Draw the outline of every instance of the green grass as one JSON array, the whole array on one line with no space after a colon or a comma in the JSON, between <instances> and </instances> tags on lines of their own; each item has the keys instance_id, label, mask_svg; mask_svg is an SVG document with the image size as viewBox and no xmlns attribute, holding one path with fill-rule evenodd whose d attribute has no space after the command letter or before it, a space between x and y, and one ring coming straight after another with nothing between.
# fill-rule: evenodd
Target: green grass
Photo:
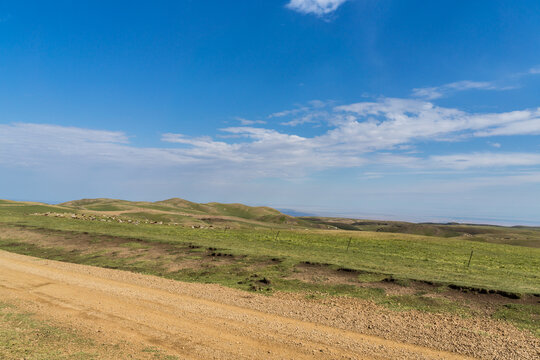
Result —
<instances>
[{"instance_id":1,"label":"green grass","mask_svg":"<svg viewBox=\"0 0 540 360\"><path fill-rule=\"evenodd\" d=\"M145 220L154 221L158 222L161 221L165 223L174 222L178 223L182 223L187 220L191 220L191 222L196 222L198 221L193 221L194 219L190 217L176 214L165 214L146 212L136 212L134 213L125 214L124 216L132 219Z\"/></svg>"},{"instance_id":2,"label":"green grass","mask_svg":"<svg viewBox=\"0 0 540 360\"><path fill-rule=\"evenodd\" d=\"M276 239L276 231L261 229L224 230L220 229L193 229L176 226L138 225L85 221L37 216L24 216L26 207L0 207L0 222L21 224L42 228L136 238L149 242L176 244L193 244L205 247L214 247L226 250L235 255L265 256L286 258L293 262L307 261L317 263L326 263L342 267L393 276L397 278L417 280L522 293L540 293L540 249L469 241L459 238L443 238L414 235L373 232L337 232L295 231L281 230ZM470 267L466 266L472 249L474 253ZM345 251L350 237L352 237L349 251Z\"/></svg>"},{"instance_id":3,"label":"green grass","mask_svg":"<svg viewBox=\"0 0 540 360\"><path fill-rule=\"evenodd\" d=\"M201 225L215 225L214 217L221 217L218 223L222 227L229 226L247 228L253 228L253 220L257 221L259 227L268 227L285 228L289 227L318 229L325 228L360 231L411 234L435 237L458 238L464 238L469 241L483 242L540 248L540 227L526 227L522 226L506 227L489 225L418 223L413 223L394 221L359 220L342 218L306 217L293 217L285 215L274 209L266 207L252 207L241 204L227 204L215 203L199 204L180 199L174 198L169 200L154 202L136 202L112 199L85 199L68 202L54 208L66 211L77 211L84 210L101 211L147 209L158 211L153 213L141 211L136 217L157 221L182 223L186 221L195 222ZM2 200L0 204L6 204L24 207L28 204ZM195 217L197 215L206 215L210 217L202 220ZM175 215L181 216L175 219Z\"/></svg>"},{"instance_id":4,"label":"green grass","mask_svg":"<svg viewBox=\"0 0 540 360\"><path fill-rule=\"evenodd\" d=\"M151 247L151 246L148 245L140 242L129 242L121 245L122 246L127 248L136 249L147 249Z\"/></svg>"},{"instance_id":5,"label":"green grass","mask_svg":"<svg viewBox=\"0 0 540 360\"><path fill-rule=\"evenodd\" d=\"M391 221L356 220L352 219L336 218L310 217L304 217L300 219L313 224L327 225L344 230L367 231L372 231L390 233L412 234L437 237L443 237L447 238L458 237L465 238L469 241L487 242L501 244L533 247L540 248L540 228L536 227L506 227L490 225L448 224L444 224L422 223L418 224L405 222Z\"/></svg>"},{"instance_id":6,"label":"green grass","mask_svg":"<svg viewBox=\"0 0 540 360\"><path fill-rule=\"evenodd\" d=\"M109 204L105 204L101 205L87 206L85 208L89 210L98 211L119 211L124 210L123 208L115 205Z\"/></svg>"},{"instance_id":7,"label":"green grass","mask_svg":"<svg viewBox=\"0 0 540 360\"><path fill-rule=\"evenodd\" d=\"M536 305L514 304L507 304L502 307L496 312L494 313L493 318L500 319L511 322L520 328L530 330L538 337L540 337L540 306Z\"/></svg>"},{"instance_id":8,"label":"green grass","mask_svg":"<svg viewBox=\"0 0 540 360\"><path fill-rule=\"evenodd\" d=\"M14 214L27 215L35 213L44 213L49 212L64 213L68 213L73 212L73 209L65 208L56 206L46 205L26 205L12 206L9 204L0 204L0 211L2 215L6 213Z\"/></svg>"},{"instance_id":9,"label":"green grass","mask_svg":"<svg viewBox=\"0 0 540 360\"><path fill-rule=\"evenodd\" d=\"M223 215L255 220L265 216L282 215L280 216L287 217L278 211L270 208L262 207L252 207L240 204L230 204L212 203L203 205L209 208L215 213Z\"/></svg>"}]
</instances>

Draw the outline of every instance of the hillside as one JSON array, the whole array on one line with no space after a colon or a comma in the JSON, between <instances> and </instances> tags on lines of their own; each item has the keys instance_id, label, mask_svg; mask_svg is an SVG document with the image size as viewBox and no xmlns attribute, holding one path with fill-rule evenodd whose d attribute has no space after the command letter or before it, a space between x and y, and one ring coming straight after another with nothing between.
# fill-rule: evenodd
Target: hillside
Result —
<instances>
[{"instance_id":1,"label":"hillside","mask_svg":"<svg viewBox=\"0 0 540 360\"><path fill-rule=\"evenodd\" d=\"M174 198L166 200L153 202L135 202L123 200L99 198L97 199L84 199L71 201L59 204L59 206L87 213L101 213L133 220L147 220L155 222L170 223L202 227L247 227L260 226L264 227L283 226L310 226L321 227L318 225L309 223L305 221L282 213L270 207L254 207L236 203L228 204L214 202L210 203L197 203L178 198Z\"/></svg>"},{"instance_id":2,"label":"hillside","mask_svg":"<svg viewBox=\"0 0 540 360\"><path fill-rule=\"evenodd\" d=\"M490 225L449 223L445 224L431 223L415 223L395 221L369 220L346 218L308 216L310 217L291 216L269 207L254 207L236 203L228 204L214 202L208 203L197 203L178 198L152 202L100 198L75 200L55 205L50 205L31 202L18 202L0 199L0 203L25 211L32 211L37 214L56 213L86 219L92 218L107 221L177 225L198 228L246 229L302 229L363 232L376 232L383 233L417 235L440 238L459 239L478 242L483 242L540 248L540 228L520 226L509 227Z\"/></svg>"},{"instance_id":3,"label":"hillside","mask_svg":"<svg viewBox=\"0 0 540 360\"><path fill-rule=\"evenodd\" d=\"M299 218L314 225L324 226L342 230L408 234L448 238L462 238L467 240L514 245L534 247L540 247L540 228L520 226L509 227L492 225L449 223L447 224L429 223L415 223L395 221L360 220L356 219L325 217L299 217Z\"/></svg>"}]
</instances>

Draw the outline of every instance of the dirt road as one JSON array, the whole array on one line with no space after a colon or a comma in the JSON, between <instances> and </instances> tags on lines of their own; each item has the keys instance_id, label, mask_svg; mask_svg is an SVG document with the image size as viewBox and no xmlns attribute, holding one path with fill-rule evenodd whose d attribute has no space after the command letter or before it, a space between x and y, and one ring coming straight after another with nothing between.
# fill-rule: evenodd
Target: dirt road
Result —
<instances>
[{"instance_id":1,"label":"dirt road","mask_svg":"<svg viewBox=\"0 0 540 360\"><path fill-rule=\"evenodd\" d=\"M126 272L38 259L0 251L0 295L2 299L19 302L41 315L97 334L104 339L119 339L135 343L156 346L182 359L464 359L468 357L440 349L445 347L434 335L434 348L392 340L392 332L386 337L362 334L354 324L373 319L364 317L364 312L370 309L332 306L295 298L267 297L229 289L214 285L190 284ZM513 356L504 358L528 358L539 348L533 337L517 338ZM461 339L448 339L459 352ZM460 352L467 353L466 345ZM486 345L478 343L479 349ZM403 324L404 330L409 324Z\"/></svg>"}]
</instances>

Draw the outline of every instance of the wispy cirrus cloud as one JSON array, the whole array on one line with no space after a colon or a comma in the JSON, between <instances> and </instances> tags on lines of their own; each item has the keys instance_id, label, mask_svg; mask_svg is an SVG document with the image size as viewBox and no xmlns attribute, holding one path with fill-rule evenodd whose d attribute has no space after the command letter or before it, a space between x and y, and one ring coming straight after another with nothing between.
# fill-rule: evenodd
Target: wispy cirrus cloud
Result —
<instances>
[{"instance_id":1,"label":"wispy cirrus cloud","mask_svg":"<svg viewBox=\"0 0 540 360\"><path fill-rule=\"evenodd\" d=\"M288 116L293 116L301 114L305 114L313 111L314 110L321 109L331 105L335 102L331 100L326 101L318 100L312 100L304 105L300 105L295 108L281 111L273 113L266 117L270 119L275 118L280 118Z\"/></svg>"},{"instance_id":2,"label":"wispy cirrus cloud","mask_svg":"<svg viewBox=\"0 0 540 360\"><path fill-rule=\"evenodd\" d=\"M262 120L251 120L240 117L235 117L235 121L236 119L242 125L246 126L258 124L266 124L266 121Z\"/></svg>"},{"instance_id":3,"label":"wispy cirrus cloud","mask_svg":"<svg viewBox=\"0 0 540 360\"><path fill-rule=\"evenodd\" d=\"M407 153L411 146L420 141L447 141L449 137L456 141L465 141L474 138L506 134L529 134L540 131L540 108L519 111L487 114L472 114L457 109L440 107L425 101L410 99L382 98L374 102L363 102L335 107L329 110L325 119L328 130L317 136L308 137L257 127L230 127L220 130L248 140L236 143L227 144L207 139L186 139L181 135L170 134L162 140L192 144L196 153L211 154L209 150L219 145L226 147L213 154L225 162L233 159L250 163L250 169L265 167L260 173L287 173L296 174L333 168L356 167L372 164L405 167L466 169L478 166L487 167L516 166L536 166L538 157L524 153L500 153L471 154L466 159L465 154L434 157L424 157ZM173 140L176 135L178 141Z\"/></svg>"},{"instance_id":4,"label":"wispy cirrus cloud","mask_svg":"<svg viewBox=\"0 0 540 360\"><path fill-rule=\"evenodd\" d=\"M296 126L306 124L320 124L326 121L331 117L330 108L334 102L330 100L326 101L316 100L312 100L305 105L299 106L295 108L270 114L267 119L280 118L288 118L288 120L280 123L282 125L295 127Z\"/></svg>"},{"instance_id":5,"label":"wispy cirrus cloud","mask_svg":"<svg viewBox=\"0 0 540 360\"><path fill-rule=\"evenodd\" d=\"M290 0L286 7L292 10L305 14L312 14L318 16L324 16L334 12L344 3L348 0Z\"/></svg>"},{"instance_id":6,"label":"wispy cirrus cloud","mask_svg":"<svg viewBox=\"0 0 540 360\"><path fill-rule=\"evenodd\" d=\"M496 83L484 81L484 82L464 80L447 84L441 86L418 88L413 89L412 95L415 97L431 100L438 99L457 92L469 90L508 90L513 89L516 87L496 85Z\"/></svg>"},{"instance_id":7,"label":"wispy cirrus cloud","mask_svg":"<svg viewBox=\"0 0 540 360\"><path fill-rule=\"evenodd\" d=\"M438 167L456 169L475 169L480 167L483 168L502 168L512 166L540 166L540 154L530 153L519 153L515 152L511 153L503 153L483 152L481 153L469 153L445 155L433 156L429 158L430 165L434 167Z\"/></svg>"},{"instance_id":8,"label":"wispy cirrus cloud","mask_svg":"<svg viewBox=\"0 0 540 360\"><path fill-rule=\"evenodd\" d=\"M328 114L325 112L319 112L317 113L309 113L299 116L298 116L291 120L284 122L281 123L281 125L290 126L294 127L295 126L311 123L310 124L318 123L320 118L325 116Z\"/></svg>"},{"instance_id":9,"label":"wispy cirrus cloud","mask_svg":"<svg viewBox=\"0 0 540 360\"><path fill-rule=\"evenodd\" d=\"M359 138L371 148L392 148L401 144L405 144L420 140L438 141L452 139L466 139L476 137L485 137L497 135L523 135L540 132L540 108L508 112L480 114L472 114L457 109L437 106L430 102L420 100L392 98L382 98L375 102L363 102L336 107L337 111L350 116L341 118L343 123L333 130L341 135L357 133Z\"/></svg>"},{"instance_id":10,"label":"wispy cirrus cloud","mask_svg":"<svg viewBox=\"0 0 540 360\"><path fill-rule=\"evenodd\" d=\"M529 74L540 74L540 65L533 67L530 69L529 70Z\"/></svg>"},{"instance_id":11,"label":"wispy cirrus cloud","mask_svg":"<svg viewBox=\"0 0 540 360\"><path fill-rule=\"evenodd\" d=\"M43 124L21 123L13 124L0 124L0 165L19 166L31 168L48 168L55 169L59 167L68 168L87 167L109 165L117 166L122 165L130 167L161 166L175 166L182 164L192 163L193 157L187 157L178 149L146 148L137 147L130 144L128 136L122 132L99 130Z\"/></svg>"},{"instance_id":12,"label":"wispy cirrus cloud","mask_svg":"<svg viewBox=\"0 0 540 360\"><path fill-rule=\"evenodd\" d=\"M412 96L418 98L429 100L433 100L449 96L458 92L472 90L482 90L501 91L517 89L521 87L519 80L528 76L540 74L540 65L532 67L526 71L509 74L505 77L496 81L473 81L467 80L459 81L437 86L414 88L412 91Z\"/></svg>"}]
</instances>

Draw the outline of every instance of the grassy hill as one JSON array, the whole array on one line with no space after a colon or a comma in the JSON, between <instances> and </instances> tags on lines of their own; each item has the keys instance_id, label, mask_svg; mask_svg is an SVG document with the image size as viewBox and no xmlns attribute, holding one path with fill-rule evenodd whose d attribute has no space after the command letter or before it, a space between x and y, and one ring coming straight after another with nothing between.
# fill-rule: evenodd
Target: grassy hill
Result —
<instances>
[{"instance_id":1,"label":"grassy hill","mask_svg":"<svg viewBox=\"0 0 540 360\"><path fill-rule=\"evenodd\" d=\"M340 231L371 232L419 235L440 238L453 238L479 242L484 242L540 248L540 228L519 226L509 227L490 225L465 224L451 223L447 224L429 223L414 223L394 221L382 221L329 217L298 217L290 216L270 207L254 207L236 203L228 204L214 202L208 203L197 203L178 198L153 202L131 201L101 198L75 200L56 205L50 205L31 202L18 202L0 199L0 204L19 207L21 211L45 212L80 213L89 216L107 216L115 220L172 224L193 227L251 229L249 228L274 229L319 229Z\"/></svg>"},{"instance_id":2,"label":"grassy hill","mask_svg":"<svg viewBox=\"0 0 540 360\"><path fill-rule=\"evenodd\" d=\"M254 207L241 204L226 204L213 202L204 204L196 203L177 198L153 202L134 202L122 200L97 198L99 199L82 199L59 204L59 206L85 212L104 212L127 218L156 221L166 223L174 223L195 226L239 227L254 226L270 227L278 225L289 226L299 226L320 227L320 226L282 213L270 207Z\"/></svg>"}]
</instances>

